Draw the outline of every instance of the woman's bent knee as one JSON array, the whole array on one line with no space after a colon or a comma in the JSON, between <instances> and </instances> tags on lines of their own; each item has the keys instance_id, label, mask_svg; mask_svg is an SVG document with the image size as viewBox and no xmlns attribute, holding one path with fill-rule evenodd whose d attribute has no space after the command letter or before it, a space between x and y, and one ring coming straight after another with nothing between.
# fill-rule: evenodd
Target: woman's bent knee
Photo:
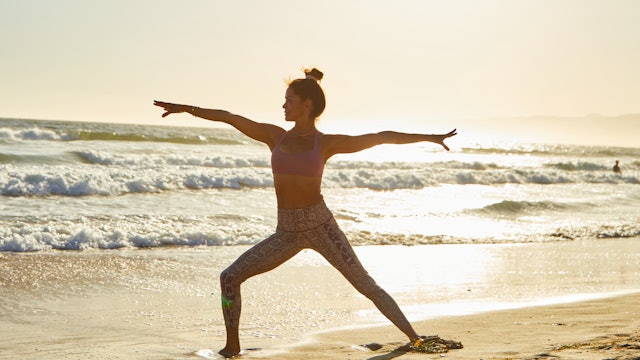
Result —
<instances>
[{"instance_id":1,"label":"woman's bent knee","mask_svg":"<svg viewBox=\"0 0 640 360\"><path fill-rule=\"evenodd\" d=\"M226 287L232 285L235 279L234 273L230 267L222 271L220 275L220 282L222 286L223 292L225 288Z\"/></svg>"}]
</instances>

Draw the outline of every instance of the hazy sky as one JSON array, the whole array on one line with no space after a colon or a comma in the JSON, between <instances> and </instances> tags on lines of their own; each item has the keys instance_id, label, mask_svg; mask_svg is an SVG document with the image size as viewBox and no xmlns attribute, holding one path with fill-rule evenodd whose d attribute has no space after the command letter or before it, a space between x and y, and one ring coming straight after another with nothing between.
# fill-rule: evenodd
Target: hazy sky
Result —
<instances>
[{"instance_id":1,"label":"hazy sky","mask_svg":"<svg viewBox=\"0 0 640 360\"><path fill-rule=\"evenodd\" d=\"M322 120L329 128L344 122L361 127L379 122L400 127L415 122L448 128L448 122L495 117L543 115L580 116L592 113L615 115L640 112L640 1L602 0L370 1L326 0L320 1L108 0L0 0L0 117L144 123L178 121L160 119L161 110L151 105L153 98L224 109L262 121L281 123L285 81L302 75L300 68L314 65L326 73L322 84L329 102Z\"/></svg>"}]
</instances>

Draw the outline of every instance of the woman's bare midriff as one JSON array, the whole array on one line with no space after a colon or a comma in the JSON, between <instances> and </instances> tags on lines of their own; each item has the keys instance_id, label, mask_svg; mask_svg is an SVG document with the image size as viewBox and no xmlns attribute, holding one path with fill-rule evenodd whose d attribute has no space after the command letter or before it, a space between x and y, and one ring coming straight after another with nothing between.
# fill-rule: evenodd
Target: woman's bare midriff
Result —
<instances>
[{"instance_id":1,"label":"woman's bare midriff","mask_svg":"<svg viewBox=\"0 0 640 360\"><path fill-rule=\"evenodd\" d=\"M285 174L274 174L274 185L279 208L301 208L316 204L322 200L321 189L322 178L315 177Z\"/></svg>"}]
</instances>

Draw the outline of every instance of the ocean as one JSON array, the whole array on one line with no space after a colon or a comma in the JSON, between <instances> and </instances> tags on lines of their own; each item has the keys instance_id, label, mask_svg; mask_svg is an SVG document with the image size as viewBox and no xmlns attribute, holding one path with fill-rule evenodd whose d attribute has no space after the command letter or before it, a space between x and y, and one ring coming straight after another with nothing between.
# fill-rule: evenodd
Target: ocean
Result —
<instances>
[{"instance_id":1,"label":"ocean","mask_svg":"<svg viewBox=\"0 0 640 360\"><path fill-rule=\"evenodd\" d=\"M29 252L63 250L184 247L249 245L271 235L276 225L276 207L268 148L229 128L208 128L6 119L0 119L0 252ZM447 152L434 144L384 145L356 154L336 156L328 161L323 182L324 199L353 245L498 244L561 242L595 238L624 239L640 237L640 148L512 143L474 143L464 139L464 129L459 129L460 134L448 141L453 151ZM616 160L620 160L622 175L611 171Z\"/></svg>"},{"instance_id":2,"label":"ocean","mask_svg":"<svg viewBox=\"0 0 640 360\"><path fill-rule=\"evenodd\" d=\"M0 348L0 358L191 358L199 348L221 349L225 340L218 279L220 273L246 249L271 234L276 226L276 206L268 148L231 129L0 119L0 333L7 339ZM473 143L461 128L457 136L449 140L450 153L433 144L384 145L355 154L336 156L327 162L322 195L368 273L390 293L419 333L438 333L466 342L466 335L420 321L444 317L635 294L640 290L640 148L508 143ZM387 319L316 252L305 250L278 268L243 283L243 318L240 333L243 345L277 353L283 347L304 343L319 332L390 324ZM561 324L575 325L557 313L548 316ZM622 175L611 171L616 160L620 160ZM390 332L389 337L403 339L401 332Z\"/></svg>"}]
</instances>

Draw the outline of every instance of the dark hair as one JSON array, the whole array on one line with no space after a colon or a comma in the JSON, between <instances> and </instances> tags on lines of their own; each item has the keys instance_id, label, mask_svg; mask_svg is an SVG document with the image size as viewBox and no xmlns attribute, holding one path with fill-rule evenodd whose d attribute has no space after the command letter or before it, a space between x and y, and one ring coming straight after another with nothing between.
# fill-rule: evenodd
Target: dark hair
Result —
<instances>
[{"instance_id":1,"label":"dark hair","mask_svg":"<svg viewBox=\"0 0 640 360\"><path fill-rule=\"evenodd\" d=\"M297 79L290 82L289 87L303 100L310 99L313 106L313 110L311 115L315 118L319 117L325 109L326 103L325 96L323 91L319 84L323 77L323 73L314 67L313 69L305 69L304 72L306 77L303 79Z\"/></svg>"}]
</instances>

